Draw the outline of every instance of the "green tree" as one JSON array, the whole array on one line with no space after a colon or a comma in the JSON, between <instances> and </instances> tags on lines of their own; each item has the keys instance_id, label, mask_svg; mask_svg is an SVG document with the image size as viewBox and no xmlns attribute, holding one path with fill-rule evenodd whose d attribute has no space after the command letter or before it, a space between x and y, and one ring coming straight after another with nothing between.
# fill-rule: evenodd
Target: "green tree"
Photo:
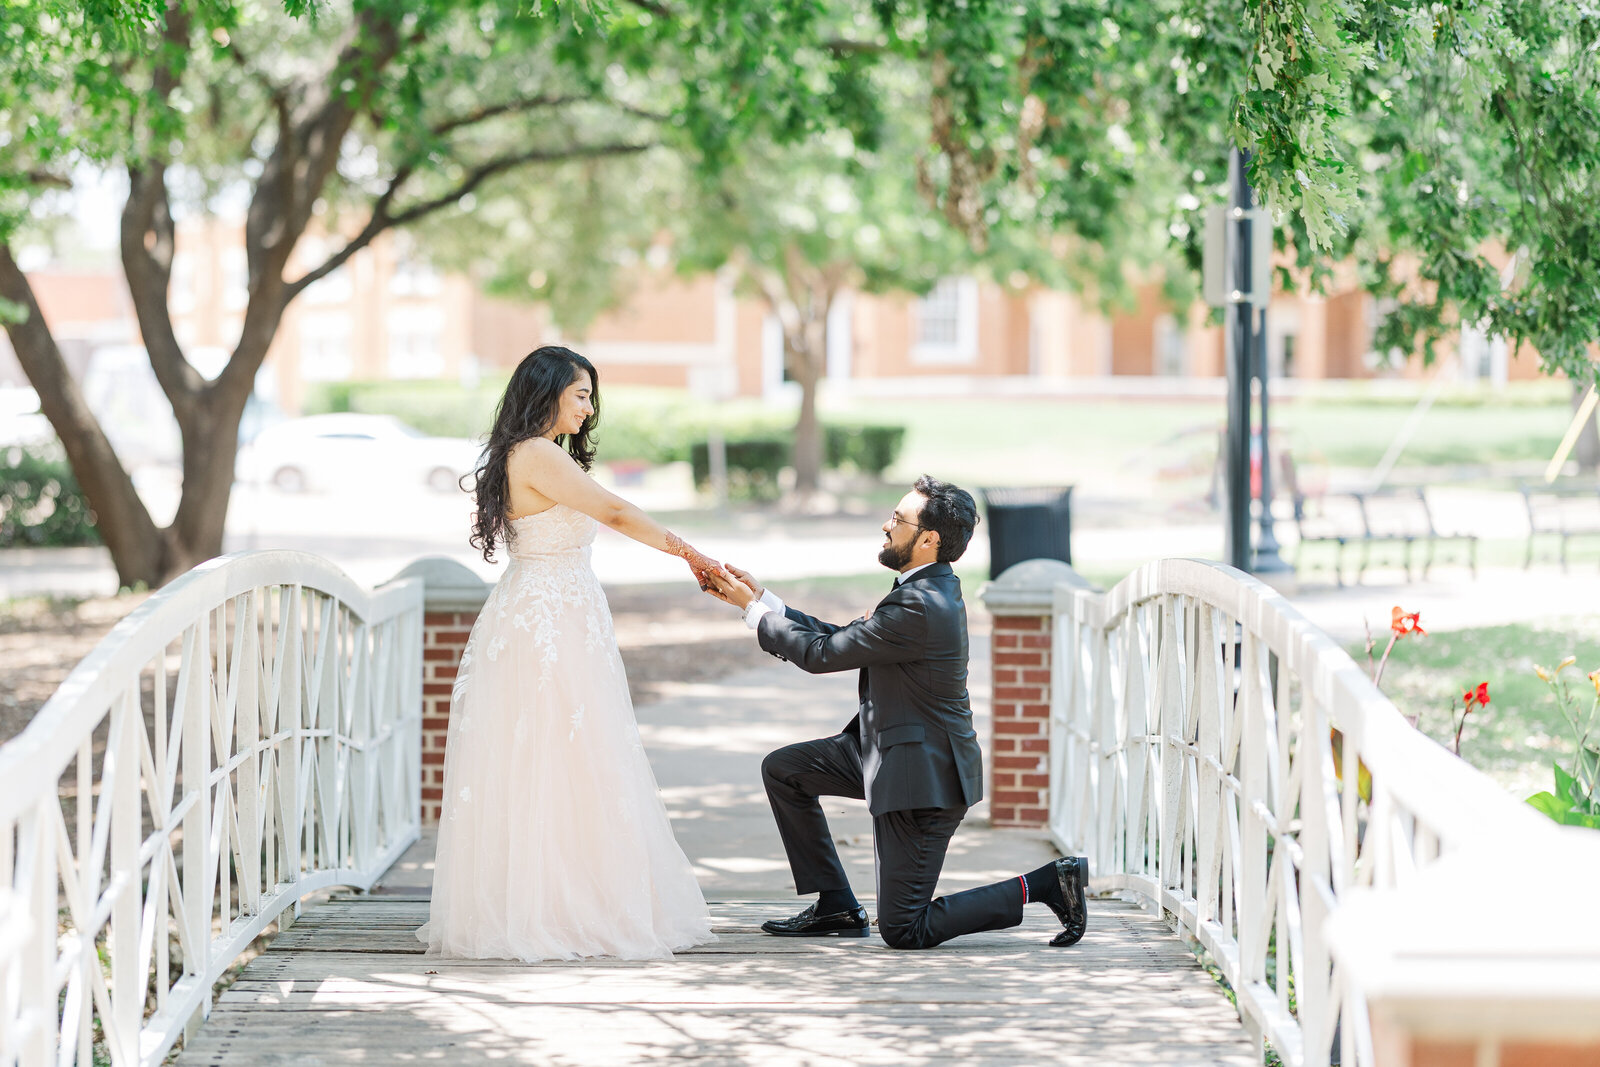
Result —
<instances>
[{"instance_id":1,"label":"green tree","mask_svg":"<svg viewBox=\"0 0 1600 1067\"><path fill-rule=\"evenodd\" d=\"M830 109L828 79L801 82L778 59L809 38L816 11L803 0L676 0L669 6L641 0L598 14L580 5L530 10L518 0L366 0L324 5L179 1L128 6L4 0L0 46L0 295L7 333L92 505L122 582L158 584L220 551L241 413L288 303L387 230L469 210L475 199L535 167L545 182L570 183L578 166L675 149L711 170L752 130L797 138ZM76 168L95 165L127 171L128 191L119 229L121 262L152 368L176 415L183 442L183 493L171 526L158 529L68 371L14 252L47 209L50 191L69 186ZM241 195L247 200L248 301L241 335L222 373L208 381L189 365L167 306L177 217ZM305 274L288 274L292 251L313 222L346 242Z\"/></svg>"}]
</instances>

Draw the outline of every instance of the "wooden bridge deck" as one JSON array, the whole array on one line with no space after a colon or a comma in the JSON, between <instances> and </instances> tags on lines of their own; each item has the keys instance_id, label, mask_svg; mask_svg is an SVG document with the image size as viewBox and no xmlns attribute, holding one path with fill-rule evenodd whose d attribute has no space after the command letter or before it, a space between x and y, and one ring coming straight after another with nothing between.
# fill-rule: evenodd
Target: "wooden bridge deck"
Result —
<instances>
[{"instance_id":1,"label":"wooden bridge deck","mask_svg":"<svg viewBox=\"0 0 1600 1067\"><path fill-rule=\"evenodd\" d=\"M790 906L779 902L713 902L718 942L661 962L520 963L429 959L412 933L426 917L426 899L377 895L339 898L312 908L242 972L177 1062L182 1066L511 1062L549 1065L631 1063L659 1059L712 1063L862 1064L866 1063L1257 1064L1232 1007L1216 984L1157 917L1123 901L1093 901L1088 936L1071 950L1045 946L1055 923L1035 913L1017 930L975 935L923 953L896 952L876 938L849 941L777 939L759 933L759 923Z\"/></svg>"}]
</instances>

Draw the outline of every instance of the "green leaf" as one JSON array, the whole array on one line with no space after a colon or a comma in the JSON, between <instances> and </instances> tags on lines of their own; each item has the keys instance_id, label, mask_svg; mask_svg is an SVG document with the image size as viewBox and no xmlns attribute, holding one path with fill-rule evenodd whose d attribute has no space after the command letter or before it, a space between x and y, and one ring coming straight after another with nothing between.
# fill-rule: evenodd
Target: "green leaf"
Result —
<instances>
[{"instance_id":1,"label":"green leaf","mask_svg":"<svg viewBox=\"0 0 1600 1067\"><path fill-rule=\"evenodd\" d=\"M1525 799L1527 803L1557 823L1563 823L1566 815L1570 809L1569 805L1548 791L1544 791L1533 795Z\"/></svg>"},{"instance_id":2,"label":"green leaf","mask_svg":"<svg viewBox=\"0 0 1600 1067\"><path fill-rule=\"evenodd\" d=\"M1582 788L1576 779L1557 764L1553 764L1557 795L1570 799L1572 805L1582 805L1585 800Z\"/></svg>"}]
</instances>

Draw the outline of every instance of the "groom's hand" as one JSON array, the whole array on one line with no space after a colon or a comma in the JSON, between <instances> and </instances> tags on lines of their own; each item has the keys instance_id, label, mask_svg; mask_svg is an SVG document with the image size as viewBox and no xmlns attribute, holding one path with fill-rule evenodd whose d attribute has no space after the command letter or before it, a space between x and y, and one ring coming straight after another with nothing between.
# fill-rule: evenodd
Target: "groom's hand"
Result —
<instances>
[{"instance_id":1,"label":"groom's hand","mask_svg":"<svg viewBox=\"0 0 1600 1067\"><path fill-rule=\"evenodd\" d=\"M730 564L724 564L724 569L751 591L755 598L760 598L765 592L765 588L749 573Z\"/></svg>"},{"instance_id":2,"label":"groom's hand","mask_svg":"<svg viewBox=\"0 0 1600 1067\"><path fill-rule=\"evenodd\" d=\"M743 611L758 597L758 593L746 582L744 577L735 577L735 574L744 574L735 568L723 566L707 572L712 586L708 591L719 598Z\"/></svg>"}]
</instances>

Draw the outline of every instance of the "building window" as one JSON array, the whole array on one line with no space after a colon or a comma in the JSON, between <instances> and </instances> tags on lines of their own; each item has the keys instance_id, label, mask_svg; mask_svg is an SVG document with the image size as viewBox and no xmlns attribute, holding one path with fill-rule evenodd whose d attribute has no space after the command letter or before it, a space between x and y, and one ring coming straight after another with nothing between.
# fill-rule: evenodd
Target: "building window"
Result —
<instances>
[{"instance_id":1,"label":"building window","mask_svg":"<svg viewBox=\"0 0 1600 1067\"><path fill-rule=\"evenodd\" d=\"M307 304L326 305L348 302L353 294L353 286L348 261L306 288L302 298ZM338 249L331 243L318 238L302 238L297 254L301 272L308 272L322 265Z\"/></svg>"},{"instance_id":2,"label":"building window","mask_svg":"<svg viewBox=\"0 0 1600 1067\"><path fill-rule=\"evenodd\" d=\"M438 378L444 371L442 344L444 316L440 309L432 307L396 308L387 319L389 342L387 363L389 376L395 378Z\"/></svg>"},{"instance_id":3,"label":"building window","mask_svg":"<svg viewBox=\"0 0 1600 1067\"><path fill-rule=\"evenodd\" d=\"M399 260L390 279L389 286L391 294L403 296L436 296L443 291L443 282L437 271L429 264L408 256Z\"/></svg>"},{"instance_id":4,"label":"building window","mask_svg":"<svg viewBox=\"0 0 1600 1067\"><path fill-rule=\"evenodd\" d=\"M352 327L348 314L306 314L300 327L300 358L301 378L306 381L347 381L353 373Z\"/></svg>"},{"instance_id":5,"label":"building window","mask_svg":"<svg viewBox=\"0 0 1600 1067\"><path fill-rule=\"evenodd\" d=\"M977 282L970 278L946 278L913 305L913 343L911 353L913 361L919 363L970 363L977 359Z\"/></svg>"},{"instance_id":6,"label":"building window","mask_svg":"<svg viewBox=\"0 0 1600 1067\"><path fill-rule=\"evenodd\" d=\"M1167 313L1159 316L1154 320L1153 337L1153 353L1154 373L1159 376L1180 377L1186 373L1187 366L1186 353L1186 336L1174 315Z\"/></svg>"},{"instance_id":7,"label":"building window","mask_svg":"<svg viewBox=\"0 0 1600 1067\"><path fill-rule=\"evenodd\" d=\"M172 313L180 315L193 311L197 304L195 288L196 281L195 258L193 252L179 251L173 256L169 289L169 306Z\"/></svg>"},{"instance_id":8,"label":"building window","mask_svg":"<svg viewBox=\"0 0 1600 1067\"><path fill-rule=\"evenodd\" d=\"M227 309L238 310L247 307L249 299L248 278L248 258L244 248L229 248L222 252L223 280L223 304Z\"/></svg>"}]
</instances>

